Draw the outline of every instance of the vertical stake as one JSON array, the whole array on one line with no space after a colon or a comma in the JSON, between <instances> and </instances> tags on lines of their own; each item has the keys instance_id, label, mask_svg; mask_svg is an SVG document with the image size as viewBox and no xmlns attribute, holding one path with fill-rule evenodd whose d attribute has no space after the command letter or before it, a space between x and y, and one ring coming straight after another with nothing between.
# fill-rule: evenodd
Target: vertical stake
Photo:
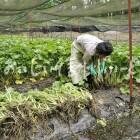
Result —
<instances>
[{"instance_id":1,"label":"vertical stake","mask_svg":"<svg viewBox=\"0 0 140 140\"><path fill-rule=\"evenodd\" d=\"M130 88L130 104L129 105L130 109L133 109L134 98L133 93L133 69L132 54L132 26L131 28L132 24L131 21L132 23L131 12L131 0L128 0L128 23L129 37L129 59L130 73L130 84L129 82Z\"/></svg>"}]
</instances>

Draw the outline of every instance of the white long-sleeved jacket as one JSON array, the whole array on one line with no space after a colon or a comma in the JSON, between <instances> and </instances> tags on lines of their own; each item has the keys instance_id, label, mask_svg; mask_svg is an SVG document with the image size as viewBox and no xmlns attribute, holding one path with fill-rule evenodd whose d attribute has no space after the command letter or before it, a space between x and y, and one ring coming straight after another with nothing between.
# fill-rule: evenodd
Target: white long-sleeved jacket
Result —
<instances>
[{"instance_id":1,"label":"white long-sleeved jacket","mask_svg":"<svg viewBox=\"0 0 140 140\"><path fill-rule=\"evenodd\" d=\"M83 62L84 60L87 64L88 62L91 58L96 52L96 48L97 44L102 42L104 42L95 36L88 34L84 34L79 36L78 36L76 40L74 41L76 45L75 47L78 49L79 49L79 51L83 53Z\"/></svg>"},{"instance_id":2,"label":"white long-sleeved jacket","mask_svg":"<svg viewBox=\"0 0 140 140\"><path fill-rule=\"evenodd\" d=\"M70 75L72 79L72 82L75 84L79 83L84 77L83 78L83 73L84 65L87 65L88 64L90 59L96 54L96 48L97 44L103 42L103 40L101 40L95 36L88 34L83 34L79 36L78 36L76 40L75 39L73 43L72 44L71 54L70 61ZM78 56L83 55L80 57Z\"/></svg>"}]
</instances>

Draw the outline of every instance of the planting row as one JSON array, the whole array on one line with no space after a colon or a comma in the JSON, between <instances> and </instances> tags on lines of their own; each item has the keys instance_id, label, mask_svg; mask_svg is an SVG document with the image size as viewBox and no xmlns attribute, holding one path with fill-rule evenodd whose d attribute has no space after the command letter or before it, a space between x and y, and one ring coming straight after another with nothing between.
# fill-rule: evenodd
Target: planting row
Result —
<instances>
[{"instance_id":1,"label":"planting row","mask_svg":"<svg viewBox=\"0 0 140 140\"><path fill-rule=\"evenodd\" d=\"M69 40L41 38L30 39L25 37L19 37L15 36L13 37L5 36L1 36L0 39L0 77L2 85L7 85L16 83L17 84L21 84L27 80L34 81L42 79L49 76L62 76L65 74L67 75L68 71L69 59L71 47L71 41ZM110 85L127 84L129 80L129 59L128 44L116 44L112 46L114 47L114 51L112 55L108 57L105 61L104 68L101 75L101 69L99 66L101 62L98 60L94 63L94 67L96 71L96 75L93 76L93 83L96 87L100 87L102 85ZM133 52L134 76L134 80L136 84L140 84L140 46L133 46Z\"/></svg>"},{"instance_id":2,"label":"planting row","mask_svg":"<svg viewBox=\"0 0 140 140\"><path fill-rule=\"evenodd\" d=\"M56 75L60 68L64 63L68 62L68 58L70 53L70 46L71 42L68 40L61 40L45 39L41 38L35 39L31 39L24 37L16 37L9 38L9 36L5 36L7 37L1 37L0 40L0 75L1 83L8 85L11 84L18 83L16 84L21 84L27 80L36 81L34 80L39 80L50 75Z\"/></svg>"}]
</instances>

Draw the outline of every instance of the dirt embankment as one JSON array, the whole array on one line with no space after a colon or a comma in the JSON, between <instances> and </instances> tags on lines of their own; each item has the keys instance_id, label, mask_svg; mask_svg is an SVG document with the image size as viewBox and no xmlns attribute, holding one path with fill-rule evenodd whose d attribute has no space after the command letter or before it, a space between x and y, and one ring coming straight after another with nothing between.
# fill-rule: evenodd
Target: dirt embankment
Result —
<instances>
[{"instance_id":1,"label":"dirt embankment","mask_svg":"<svg viewBox=\"0 0 140 140\"><path fill-rule=\"evenodd\" d=\"M66 108L61 109L57 109L57 113L56 111L53 113L46 116L42 115L40 117L40 121L36 122L36 123L31 125L31 124L27 125L28 127L23 130L17 138L14 134L14 136L7 137L5 136L1 137L1 140L28 140L26 139L33 140L95 140L113 140L125 140L125 138L129 138L131 135L135 137L140 135L138 134L140 128L139 125L135 124L135 119L136 117L130 117L130 110L128 105L129 97L125 95L120 94L120 92L116 89L108 89L110 90L106 90L90 91L93 95L93 99L85 109L75 113L76 116L72 118L70 113L69 113L64 109ZM138 116L140 115L140 97L138 96L134 105L134 111L137 112L137 121L138 123L140 120ZM123 120L118 122L122 118ZM9 126L4 124L3 126ZM125 126L121 125L125 123ZM73 106L74 108L74 103ZM126 117L126 122L125 120Z\"/></svg>"}]
</instances>

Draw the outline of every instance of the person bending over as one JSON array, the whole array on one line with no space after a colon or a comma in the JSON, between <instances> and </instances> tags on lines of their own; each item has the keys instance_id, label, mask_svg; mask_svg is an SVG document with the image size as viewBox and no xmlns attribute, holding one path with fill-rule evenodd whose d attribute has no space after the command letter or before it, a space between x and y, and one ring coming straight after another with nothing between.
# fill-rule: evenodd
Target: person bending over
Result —
<instances>
[{"instance_id":1,"label":"person bending over","mask_svg":"<svg viewBox=\"0 0 140 140\"><path fill-rule=\"evenodd\" d=\"M83 34L81 35L80 35L73 41L71 50L70 63L70 76L74 85L78 85L80 81L83 81L87 77L89 73L87 71L87 66L91 60L93 56L97 56L98 58L102 59L109 55L113 52L113 48L111 43L104 41L100 39L95 36L88 34Z\"/></svg>"}]
</instances>

